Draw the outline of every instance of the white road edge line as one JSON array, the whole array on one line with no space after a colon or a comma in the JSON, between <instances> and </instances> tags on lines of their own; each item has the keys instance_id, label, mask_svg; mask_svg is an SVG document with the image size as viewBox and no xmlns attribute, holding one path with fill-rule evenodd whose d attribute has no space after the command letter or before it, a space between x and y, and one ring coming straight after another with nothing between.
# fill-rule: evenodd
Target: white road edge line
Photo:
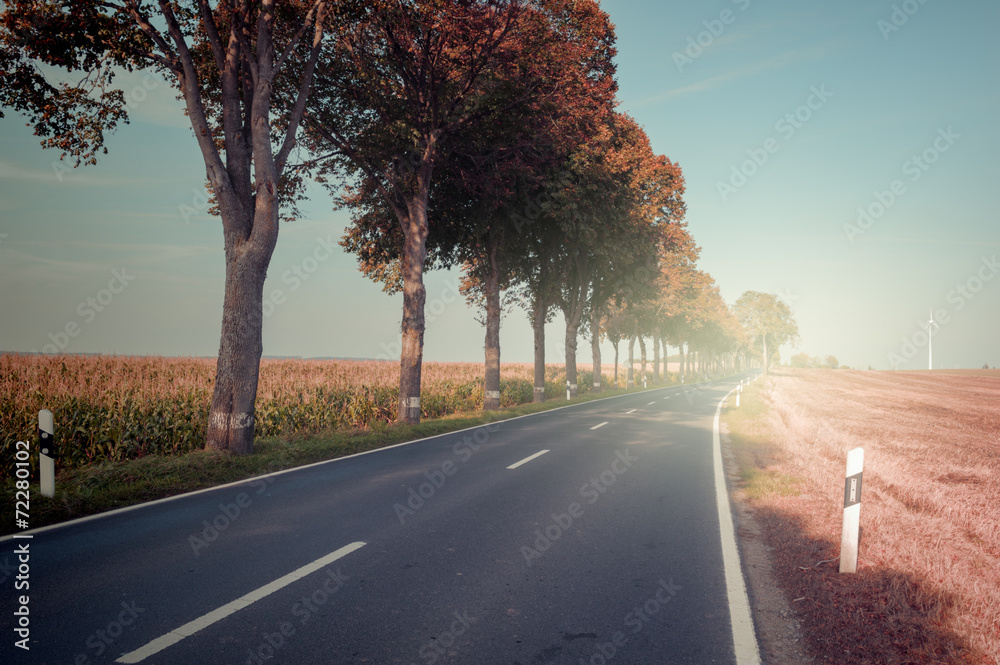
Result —
<instances>
[{"instance_id":1,"label":"white road edge line","mask_svg":"<svg viewBox=\"0 0 1000 665\"><path fill-rule=\"evenodd\" d=\"M595 430L600 428L610 423L608 422L610 421L605 421L601 423L590 428L591 430Z\"/></svg>"},{"instance_id":2,"label":"white road edge line","mask_svg":"<svg viewBox=\"0 0 1000 665\"><path fill-rule=\"evenodd\" d=\"M633 409L631 410L626 412L626 415L634 413L638 409Z\"/></svg>"},{"instance_id":3,"label":"white road edge line","mask_svg":"<svg viewBox=\"0 0 1000 665\"><path fill-rule=\"evenodd\" d=\"M714 419L713 430L713 461L716 493L727 594L730 611L734 650L737 665L759 665L761 661L745 581L743 577L721 454L720 420L722 405L736 389L732 389L718 404Z\"/></svg>"},{"instance_id":4,"label":"white road edge line","mask_svg":"<svg viewBox=\"0 0 1000 665\"><path fill-rule=\"evenodd\" d=\"M550 451L548 449L544 449L507 467L507 469L515 469L524 464L525 464L546 453Z\"/></svg>"},{"instance_id":5,"label":"white road edge line","mask_svg":"<svg viewBox=\"0 0 1000 665\"><path fill-rule=\"evenodd\" d=\"M241 597L217 609L181 626L135 650L120 657L114 662L130 664L137 663L225 618L234 613L296 581L363 547L367 543L361 542L354 542L339 549Z\"/></svg>"}]
</instances>

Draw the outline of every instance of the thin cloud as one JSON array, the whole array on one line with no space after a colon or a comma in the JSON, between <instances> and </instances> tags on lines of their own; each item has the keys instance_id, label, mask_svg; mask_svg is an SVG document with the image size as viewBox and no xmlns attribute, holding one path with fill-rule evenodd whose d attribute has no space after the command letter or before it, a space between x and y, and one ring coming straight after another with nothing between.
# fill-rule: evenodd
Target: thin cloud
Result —
<instances>
[{"instance_id":1,"label":"thin cloud","mask_svg":"<svg viewBox=\"0 0 1000 665\"><path fill-rule=\"evenodd\" d=\"M75 169L66 161L54 160L52 169L48 171L33 168L0 159L0 178L7 180L16 180L55 185L116 187L126 185L147 184L163 181L149 178L144 179L85 175L80 169Z\"/></svg>"},{"instance_id":2,"label":"thin cloud","mask_svg":"<svg viewBox=\"0 0 1000 665\"><path fill-rule=\"evenodd\" d=\"M95 249L107 253L113 253L117 256L129 256L126 261L135 264L147 264L216 254L220 249L203 245L170 245L147 243L102 243L86 241L20 241L19 246L34 246L43 247L47 250L59 248ZM55 261L56 265L67 265L90 266L93 264L63 262ZM50 261L42 257L35 256L37 261ZM33 256L24 252L23 256Z\"/></svg>"},{"instance_id":3,"label":"thin cloud","mask_svg":"<svg viewBox=\"0 0 1000 665\"><path fill-rule=\"evenodd\" d=\"M816 46L801 50L789 51L755 63L746 64L724 73L684 86L665 91L654 96L642 100L636 105L641 107L663 102L675 98L694 94L722 86L732 81L756 75L766 71L778 69L810 59L818 58L830 52L834 47L830 44Z\"/></svg>"},{"instance_id":4,"label":"thin cloud","mask_svg":"<svg viewBox=\"0 0 1000 665\"><path fill-rule=\"evenodd\" d=\"M965 246L988 247L1000 246L1000 242L995 242L980 240L966 240L935 237L893 236L874 236L869 239L865 239L864 242L879 243L894 243L926 244L939 245L944 244Z\"/></svg>"},{"instance_id":5,"label":"thin cloud","mask_svg":"<svg viewBox=\"0 0 1000 665\"><path fill-rule=\"evenodd\" d=\"M218 251L205 246L192 246L139 244L102 245L97 243L78 242L57 243L67 247L111 249L134 253L126 257L118 256L110 262L76 261L53 259L6 247L0 247L4 257L0 264L0 280L10 286L34 286L45 284L71 288L82 283L99 283L110 275L112 270L125 268L130 274L135 274L140 281L169 282L188 285L201 284L203 279L195 276L174 274L167 270L149 270L138 267L170 262L176 260L202 256ZM56 243L22 242L18 245L39 245L52 248Z\"/></svg>"}]
</instances>

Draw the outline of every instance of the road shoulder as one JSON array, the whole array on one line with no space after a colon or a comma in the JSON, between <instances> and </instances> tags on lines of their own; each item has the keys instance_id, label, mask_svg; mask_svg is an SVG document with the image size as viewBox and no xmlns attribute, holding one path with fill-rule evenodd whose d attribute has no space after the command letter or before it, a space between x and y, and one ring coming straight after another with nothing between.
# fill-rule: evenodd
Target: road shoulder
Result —
<instances>
[{"instance_id":1,"label":"road shoulder","mask_svg":"<svg viewBox=\"0 0 1000 665\"><path fill-rule=\"evenodd\" d=\"M720 431L721 436L723 463L729 483L740 553L752 612L762 659L766 665L790 665L811 664L816 662L806 654L800 622L791 604L774 578L770 550L765 541L762 529L754 517L753 512L741 487L736 461L731 451L728 427L723 422Z\"/></svg>"}]
</instances>

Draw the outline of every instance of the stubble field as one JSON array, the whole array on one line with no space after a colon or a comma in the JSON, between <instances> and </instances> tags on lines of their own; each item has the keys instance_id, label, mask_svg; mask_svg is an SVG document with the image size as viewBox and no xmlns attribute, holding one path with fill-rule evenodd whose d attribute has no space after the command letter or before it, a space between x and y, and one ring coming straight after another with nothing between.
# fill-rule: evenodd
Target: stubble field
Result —
<instances>
[{"instance_id":1,"label":"stubble field","mask_svg":"<svg viewBox=\"0 0 1000 665\"><path fill-rule=\"evenodd\" d=\"M888 664L921 663L1000 663L1000 372L969 375L780 369L747 396L744 413L732 408L727 416L732 432L733 450L741 468L741 491L770 548L774 575L802 625L811 656L818 662ZM859 566L857 574L838 573L846 453L857 446L865 449Z\"/></svg>"}]
</instances>

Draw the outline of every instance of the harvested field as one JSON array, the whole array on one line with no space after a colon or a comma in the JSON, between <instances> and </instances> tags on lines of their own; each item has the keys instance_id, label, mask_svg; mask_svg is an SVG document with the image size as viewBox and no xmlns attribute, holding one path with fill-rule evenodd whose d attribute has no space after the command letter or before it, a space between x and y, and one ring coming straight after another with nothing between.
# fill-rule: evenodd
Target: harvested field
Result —
<instances>
[{"instance_id":1,"label":"harvested field","mask_svg":"<svg viewBox=\"0 0 1000 665\"><path fill-rule=\"evenodd\" d=\"M890 664L921 663L1000 663L1000 378L987 373L963 374L780 369L754 387L744 403L748 416L732 408L727 416L743 480L740 494L751 509L771 550L774 575L802 623L809 650L816 662ZM858 574L838 574L846 451L857 446L866 449Z\"/></svg>"}]
</instances>

